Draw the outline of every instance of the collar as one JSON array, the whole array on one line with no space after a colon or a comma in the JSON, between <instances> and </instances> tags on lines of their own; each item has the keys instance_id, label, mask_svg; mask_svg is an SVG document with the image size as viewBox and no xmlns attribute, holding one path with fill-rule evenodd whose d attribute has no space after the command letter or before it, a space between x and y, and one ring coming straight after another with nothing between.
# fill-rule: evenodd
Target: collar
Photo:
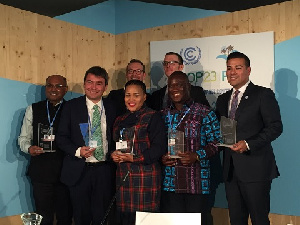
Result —
<instances>
[{"instance_id":1,"label":"collar","mask_svg":"<svg viewBox=\"0 0 300 225\"><path fill-rule=\"evenodd\" d=\"M95 103L94 103L89 99L86 97L86 104L88 109L92 109L95 104ZM99 108L101 109L102 105L102 102L103 100L101 96L101 100L97 103L96 102L96 106L97 104Z\"/></svg>"},{"instance_id":2,"label":"collar","mask_svg":"<svg viewBox=\"0 0 300 225\"><path fill-rule=\"evenodd\" d=\"M194 100L191 98L189 99L185 102L183 106L183 110L184 110L191 107L194 103ZM175 109L176 109L173 103L173 102L170 101L170 106L169 104L170 110Z\"/></svg>"},{"instance_id":3,"label":"collar","mask_svg":"<svg viewBox=\"0 0 300 225\"><path fill-rule=\"evenodd\" d=\"M239 96L240 95L241 96L245 93L246 89L248 86L250 82L250 80L248 80L248 82L240 88L238 89L240 92ZM232 96L233 96L235 91L237 90L233 88L232 91L231 97Z\"/></svg>"}]
</instances>

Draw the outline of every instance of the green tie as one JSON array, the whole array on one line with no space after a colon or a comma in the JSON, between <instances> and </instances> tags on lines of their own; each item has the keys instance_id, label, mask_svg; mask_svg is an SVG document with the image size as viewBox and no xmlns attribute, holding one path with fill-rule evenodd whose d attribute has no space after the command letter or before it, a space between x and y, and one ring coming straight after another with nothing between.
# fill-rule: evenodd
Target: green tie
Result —
<instances>
[{"instance_id":1,"label":"green tie","mask_svg":"<svg viewBox=\"0 0 300 225\"><path fill-rule=\"evenodd\" d=\"M104 160L103 142L102 138L101 123L101 116L98 105L94 105L93 108L94 111L93 114L92 124L94 132L93 132L92 136L92 140L97 141L97 146L98 146L94 152L94 156L97 160L102 161Z\"/></svg>"}]
</instances>

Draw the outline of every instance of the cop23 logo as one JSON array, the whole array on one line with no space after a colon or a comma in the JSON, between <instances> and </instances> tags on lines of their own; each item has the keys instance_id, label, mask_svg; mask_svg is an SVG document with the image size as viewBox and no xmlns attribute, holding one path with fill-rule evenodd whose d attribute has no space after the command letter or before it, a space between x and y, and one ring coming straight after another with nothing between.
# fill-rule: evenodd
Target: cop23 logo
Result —
<instances>
[{"instance_id":1,"label":"cop23 logo","mask_svg":"<svg viewBox=\"0 0 300 225\"><path fill-rule=\"evenodd\" d=\"M183 48L181 49L180 54L182 57L185 65L193 65L199 62L199 61L201 57L201 49L199 47L195 46L196 47L191 47Z\"/></svg>"}]
</instances>

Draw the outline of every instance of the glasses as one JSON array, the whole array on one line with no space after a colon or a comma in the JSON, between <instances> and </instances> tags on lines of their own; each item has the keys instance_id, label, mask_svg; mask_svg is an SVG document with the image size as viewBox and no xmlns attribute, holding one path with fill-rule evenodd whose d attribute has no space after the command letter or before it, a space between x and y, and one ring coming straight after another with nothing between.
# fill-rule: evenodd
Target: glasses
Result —
<instances>
[{"instance_id":1,"label":"glasses","mask_svg":"<svg viewBox=\"0 0 300 225\"><path fill-rule=\"evenodd\" d=\"M144 71L139 69L136 70L130 69L126 71L128 72L126 73L130 74L134 74L134 72L138 75L142 74Z\"/></svg>"},{"instance_id":2,"label":"glasses","mask_svg":"<svg viewBox=\"0 0 300 225\"><path fill-rule=\"evenodd\" d=\"M162 62L163 66L169 66L167 65L174 66L175 64L179 64L179 62L178 61L164 61Z\"/></svg>"},{"instance_id":3,"label":"glasses","mask_svg":"<svg viewBox=\"0 0 300 225\"><path fill-rule=\"evenodd\" d=\"M67 86L60 84L52 85L54 84L46 84L45 87L51 89L55 87L57 89L61 89Z\"/></svg>"}]
</instances>

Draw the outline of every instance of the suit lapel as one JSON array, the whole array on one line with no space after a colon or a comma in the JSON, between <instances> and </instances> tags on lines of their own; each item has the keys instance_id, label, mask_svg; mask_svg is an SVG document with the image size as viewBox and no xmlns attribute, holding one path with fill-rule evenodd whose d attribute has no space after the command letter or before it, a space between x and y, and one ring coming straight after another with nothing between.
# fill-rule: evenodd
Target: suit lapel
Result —
<instances>
[{"instance_id":1,"label":"suit lapel","mask_svg":"<svg viewBox=\"0 0 300 225\"><path fill-rule=\"evenodd\" d=\"M238 120L238 118L242 113L243 109L244 109L246 104L247 104L248 99L251 97L251 93L254 87L254 84L251 82L250 82L245 91L238 106L235 117L235 120Z\"/></svg>"}]
</instances>

